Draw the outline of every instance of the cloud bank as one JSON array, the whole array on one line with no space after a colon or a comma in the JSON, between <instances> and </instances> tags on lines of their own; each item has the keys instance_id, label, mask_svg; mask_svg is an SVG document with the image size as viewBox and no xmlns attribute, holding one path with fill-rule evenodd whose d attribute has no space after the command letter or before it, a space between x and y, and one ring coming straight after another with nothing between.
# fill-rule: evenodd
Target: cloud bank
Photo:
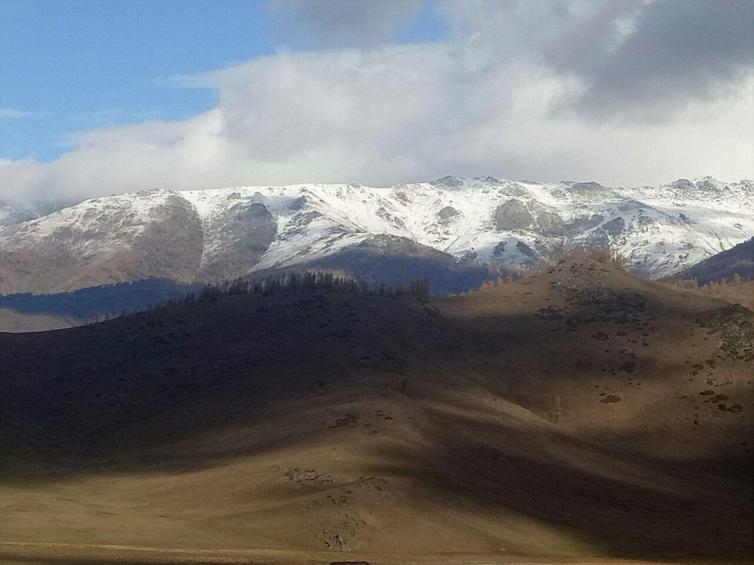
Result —
<instances>
[{"instance_id":1,"label":"cloud bank","mask_svg":"<svg viewBox=\"0 0 754 565\"><path fill-rule=\"evenodd\" d=\"M655 184L679 177L711 175L730 180L754 176L754 88L753 3L748 1L634 0L553 2L549 0L504 1L464 0L437 2L434 7L446 21L449 36L441 42L394 45L388 39L420 8L416 2L337 2L318 0L314 2L276 2L272 7L287 12L291 27L322 42L323 48L304 52L284 51L194 78L219 91L219 104L210 111L182 121L155 121L77 133L74 149L50 164L18 159L0 161L0 198L39 200L84 197L156 187L194 188L243 184L281 184L301 182L348 182L383 185L455 175L491 175L539 180L592 179L611 185ZM339 6L349 8L335 17Z\"/></svg>"}]
</instances>

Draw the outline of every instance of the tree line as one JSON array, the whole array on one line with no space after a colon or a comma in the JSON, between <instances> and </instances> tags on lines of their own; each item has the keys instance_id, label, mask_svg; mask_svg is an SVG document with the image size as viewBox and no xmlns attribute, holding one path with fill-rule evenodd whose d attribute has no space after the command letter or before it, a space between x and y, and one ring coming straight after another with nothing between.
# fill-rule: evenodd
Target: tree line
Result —
<instances>
[{"instance_id":1,"label":"tree line","mask_svg":"<svg viewBox=\"0 0 754 565\"><path fill-rule=\"evenodd\" d=\"M200 302L213 301L222 296L234 295L255 296L282 296L310 292L318 290L336 291L365 296L380 296L394 298L407 296L423 299L430 297L430 288L428 279L424 278L415 279L402 284L370 283L350 277L336 274L331 272L313 271L309 272L294 272L257 279L241 277L217 283L204 285L198 292L189 292L183 302Z\"/></svg>"}]
</instances>

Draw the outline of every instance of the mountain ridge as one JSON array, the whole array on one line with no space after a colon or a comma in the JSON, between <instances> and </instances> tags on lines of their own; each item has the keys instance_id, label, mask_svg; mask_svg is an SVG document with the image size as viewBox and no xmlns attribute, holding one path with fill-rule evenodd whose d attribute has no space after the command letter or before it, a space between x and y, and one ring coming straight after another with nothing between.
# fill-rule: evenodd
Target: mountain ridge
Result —
<instances>
[{"instance_id":1,"label":"mountain ridge","mask_svg":"<svg viewBox=\"0 0 754 565\"><path fill-rule=\"evenodd\" d=\"M384 253L402 258L408 243L438 252L457 263L498 272L520 271L544 265L569 250L608 246L626 255L633 272L656 278L665 277L744 240L754 232L754 182L723 183L708 176L693 180L682 179L657 187L611 188L592 182L537 183L488 177L470 179L444 177L435 181L378 188L352 184L303 184L280 186L248 186L185 191L161 189L91 199L21 223L0 223L0 293L25 292L51 292L149 278L167 278L181 282L207 282L301 266L325 259L337 265L339 256L381 236L392 238Z\"/></svg>"}]
</instances>

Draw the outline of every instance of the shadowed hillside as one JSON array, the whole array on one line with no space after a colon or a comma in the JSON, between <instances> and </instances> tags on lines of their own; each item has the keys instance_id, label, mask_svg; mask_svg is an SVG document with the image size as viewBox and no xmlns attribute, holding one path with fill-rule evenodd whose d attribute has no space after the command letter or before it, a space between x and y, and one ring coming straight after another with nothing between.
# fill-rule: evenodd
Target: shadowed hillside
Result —
<instances>
[{"instance_id":1,"label":"shadowed hillside","mask_svg":"<svg viewBox=\"0 0 754 565\"><path fill-rule=\"evenodd\" d=\"M183 298L189 292L198 290L198 286L178 283L165 279L150 279L139 281L84 288L69 292L49 294L38 294L28 293L5 295L0 295L0 331L22 332L66 328L116 316L124 312L132 312L146 309L171 300Z\"/></svg>"},{"instance_id":2,"label":"shadowed hillside","mask_svg":"<svg viewBox=\"0 0 754 565\"><path fill-rule=\"evenodd\" d=\"M733 279L737 274L740 278L747 279L754 278L754 237L729 249L716 254L674 275L673 280L695 279L698 284L706 284L712 282Z\"/></svg>"},{"instance_id":3,"label":"shadowed hillside","mask_svg":"<svg viewBox=\"0 0 754 565\"><path fill-rule=\"evenodd\" d=\"M383 295L350 286L305 285L266 292L220 294L75 329L26 335L0 334L2 471L0 481L0 556L19 559L136 558L138 552L157 552L164 560L215 558L294 563L360 559L383 563L486 561L581 558L676 558L739 559L752 556L752 412L754 408L754 313L693 292L634 278L607 262L582 258L561 262L550 271L464 295L438 299ZM56 546L19 546L7 542L70 544Z\"/></svg>"},{"instance_id":4,"label":"shadowed hillside","mask_svg":"<svg viewBox=\"0 0 754 565\"><path fill-rule=\"evenodd\" d=\"M735 246L729 250L721 252L683 271L669 281L674 284L690 290L697 290L704 294L742 305L750 309L754 309L754 237L748 241Z\"/></svg>"}]
</instances>

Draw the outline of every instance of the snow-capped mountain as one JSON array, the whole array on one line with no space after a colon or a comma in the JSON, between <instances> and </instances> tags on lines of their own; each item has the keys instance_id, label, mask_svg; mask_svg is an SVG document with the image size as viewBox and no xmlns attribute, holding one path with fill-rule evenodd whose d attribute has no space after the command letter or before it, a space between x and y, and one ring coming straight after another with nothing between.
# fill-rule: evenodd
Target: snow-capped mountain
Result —
<instances>
[{"instance_id":1,"label":"snow-capped mountain","mask_svg":"<svg viewBox=\"0 0 754 565\"><path fill-rule=\"evenodd\" d=\"M570 249L608 245L628 256L632 270L653 277L668 276L754 235L754 182L723 183L708 177L692 181L682 179L660 187L608 188L592 182L539 183L491 178L464 179L445 177L436 181L381 188L345 184L237 187L191 191L153 190L88 200L35 219L20 222L0 212L0 292L56 291L121 281L160 277L181 281L208 281L319 264L338 267L338 257L353 257L355 252L417 258L465 268L507 271L534 267Z\"/></svg>"},{"instance_id":2,"label":"snow-capped mountain","mask_svg":"<svg viewBox=\"0 0 754 565\"><path fill-rule=\"evenodd\" d=\"M37 209L26 206L22 206L13 202L9 202L4 200L0 200L0 234L2 234L5 227L9 226L37 218L45 213ZM46 209L43 211L52 211Z\"/></svg>"}]
</instances>

